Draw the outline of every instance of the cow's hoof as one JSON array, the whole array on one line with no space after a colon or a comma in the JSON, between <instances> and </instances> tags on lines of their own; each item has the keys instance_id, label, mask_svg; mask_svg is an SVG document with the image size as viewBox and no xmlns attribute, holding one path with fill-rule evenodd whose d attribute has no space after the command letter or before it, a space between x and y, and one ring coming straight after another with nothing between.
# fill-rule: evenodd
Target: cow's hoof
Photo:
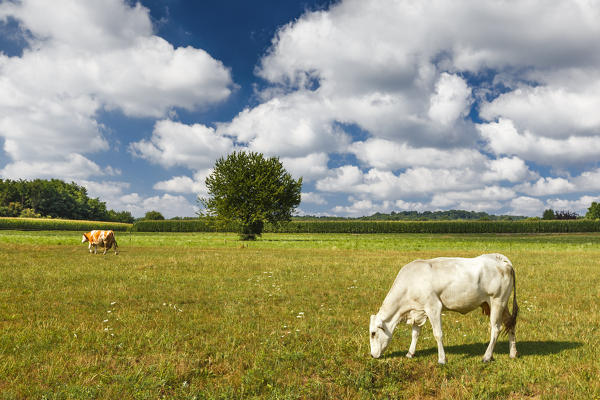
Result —
<instances>
[{"instance_id":1,"label":"cow's hoof","mask_svg":"<svg viewBox=\"0 0 600 400\"><path fill-rule=\"evenodd\" d=\"M482 360L484 363L488 363L489 362L494 361L494 358L492 357L488 359L487 358L483 358Z\"/></svg>"},{"instance_id":2,"label":"cow's hoof","mask_svg":"<svg viewBox=\"0 0 600 400\"><path fill-rule=\"evenodd\" d=\"M414 354L409 352L407 352L406 357L409 358L413 358L414 356Z\"/></svg>"},{"instance_id":3,"label":"cow's hoof","mask_svg":"<svg viewBox=\"0 0 600 400\"><path fill-rule=\"evenodd\" d=\"M438 360L438 364L443 365L447 364L446 363L446 360Z\"/></svg>"}]
</instances>

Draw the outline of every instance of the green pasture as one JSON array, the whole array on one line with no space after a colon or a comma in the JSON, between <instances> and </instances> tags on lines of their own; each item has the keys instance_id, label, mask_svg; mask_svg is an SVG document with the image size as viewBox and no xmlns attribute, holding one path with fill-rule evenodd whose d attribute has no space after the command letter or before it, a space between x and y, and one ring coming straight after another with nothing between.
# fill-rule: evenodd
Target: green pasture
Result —
<instances>
[{"instance_id":1,"label":"green pasture","mask_svg":"<svg viewBox=\"0 0 600 400\"><path fill-rule=\"evenodd\" d=\"M493 235L363 234L266 234L256 242L240 242L234 233L116 233L121 254L90 255L77 231L0 231L0 399L229 399L233 398L312 399L397 398L508 399L600 399L600 234ZM487 252L501 252L512 260L516 270L520 315L517 325L518 359L509 360L507 338L499 340L492 364L480 362L487 345L489 328L486 319L479 311L464 315L447 312L442 318L448 365L437 366L437 348L429 324L424 327L414 360L404 358L410 341L410 327L400 325L384 358L375 360L369 356L368 316L377 311L399 268L413 259L441 256L473 256Z\"/></svg>"}]
</instances>

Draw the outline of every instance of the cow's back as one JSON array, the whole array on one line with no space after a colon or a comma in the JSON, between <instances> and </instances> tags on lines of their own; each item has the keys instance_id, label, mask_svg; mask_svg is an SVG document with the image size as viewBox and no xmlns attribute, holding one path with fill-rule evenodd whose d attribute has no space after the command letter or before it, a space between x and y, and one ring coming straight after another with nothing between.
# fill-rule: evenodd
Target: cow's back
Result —
<instances>
[{"instance_id":1,"label":"cow's back","mask_svg":"<svg viewBox=\"0 0 600 400\"><path fill-rule=\"evenodd\" d=\"M429 300L429 296L434 295L440 299L445 309L466 313L478 307L484 302L489 301L490 297L497 297L510 292L511 279L510 275L512 266L506 257L493 254L470 258L451 258L445 257L426 260L416 260L403 267L393 285L402 286L406 292L406 297L425 302Z\"/></svg>"}]
</instances>

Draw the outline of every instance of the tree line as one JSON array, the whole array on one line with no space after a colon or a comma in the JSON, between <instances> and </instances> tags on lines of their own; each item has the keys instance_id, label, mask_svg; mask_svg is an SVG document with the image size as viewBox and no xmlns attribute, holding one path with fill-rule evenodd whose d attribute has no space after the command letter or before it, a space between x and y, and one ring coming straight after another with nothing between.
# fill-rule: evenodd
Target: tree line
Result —
<instances>
[{"instance_id":1,"label":"tree line","mask_svg":"<svg viewBox=\"0 0 600 400\"><path fill-rule=\"evenodd\" d=\"M118 222L132 223L134 219L130 211L123 211L107 210L106 203L97 198L89 198L86 188L73 182L67 183L58 179L45 180L41 179L29 180L6 180L0 179L0 217L41 217Z\"/></svg>"}]
</instances>

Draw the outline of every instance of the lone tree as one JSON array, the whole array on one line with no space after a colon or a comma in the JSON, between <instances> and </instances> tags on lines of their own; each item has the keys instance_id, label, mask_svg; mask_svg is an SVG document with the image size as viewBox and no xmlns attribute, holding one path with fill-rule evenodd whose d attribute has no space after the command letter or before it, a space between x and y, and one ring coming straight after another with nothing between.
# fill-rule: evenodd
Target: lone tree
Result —
<instances>
[{"instance_id":1,"label":"lone tree","mask_svg":"<svg viewBox=\"0 0 600 400\"><path fill-rule=\"evenodd\" d=\"M585 217L591 219L599 219L600 217L600 203L596 202L592 202L590 207L589 207Z\"/></svg>"},{"instance_id":2,"label":"lone tree","mask_svg":"<svg viewBox=\"0 0 600 400\"><path fill-rule=\"evenodd\" d=\"M266 158L260 153L233 152L225 158L221 157L216 162L213 172L206 178L205 183L208 189L208 198L198 198L199 203L205 208L208 215L216 217L219 221L234 225L240 234L241 240L253 240L262 234L265 221L274 224L290 221L293 212L300 202L301 198L302 177L295 181L276 157Z\"/></svg>"},{"instance_id":3,"label":"lone tree","mask_svg":"<svg viewBox=\"0 0 600 400\"><path fill-rule=\"evenodd\" d=\"M555 218L555 212L551 209L546 209L543 213L543 215L542 219L547 220L554 220Z\"/></svg>"},{"instance_id":4,"label":"lone tree","mask_svg":"<svg viewBox=\"0 0 600 400\"><path fill-rule=\"evenodd\" d=\"M163 220L165 219L163 215L159 212L154 210L146 212L146 213L143 219L146 220Z\"/></svg>"}]
</instances>

